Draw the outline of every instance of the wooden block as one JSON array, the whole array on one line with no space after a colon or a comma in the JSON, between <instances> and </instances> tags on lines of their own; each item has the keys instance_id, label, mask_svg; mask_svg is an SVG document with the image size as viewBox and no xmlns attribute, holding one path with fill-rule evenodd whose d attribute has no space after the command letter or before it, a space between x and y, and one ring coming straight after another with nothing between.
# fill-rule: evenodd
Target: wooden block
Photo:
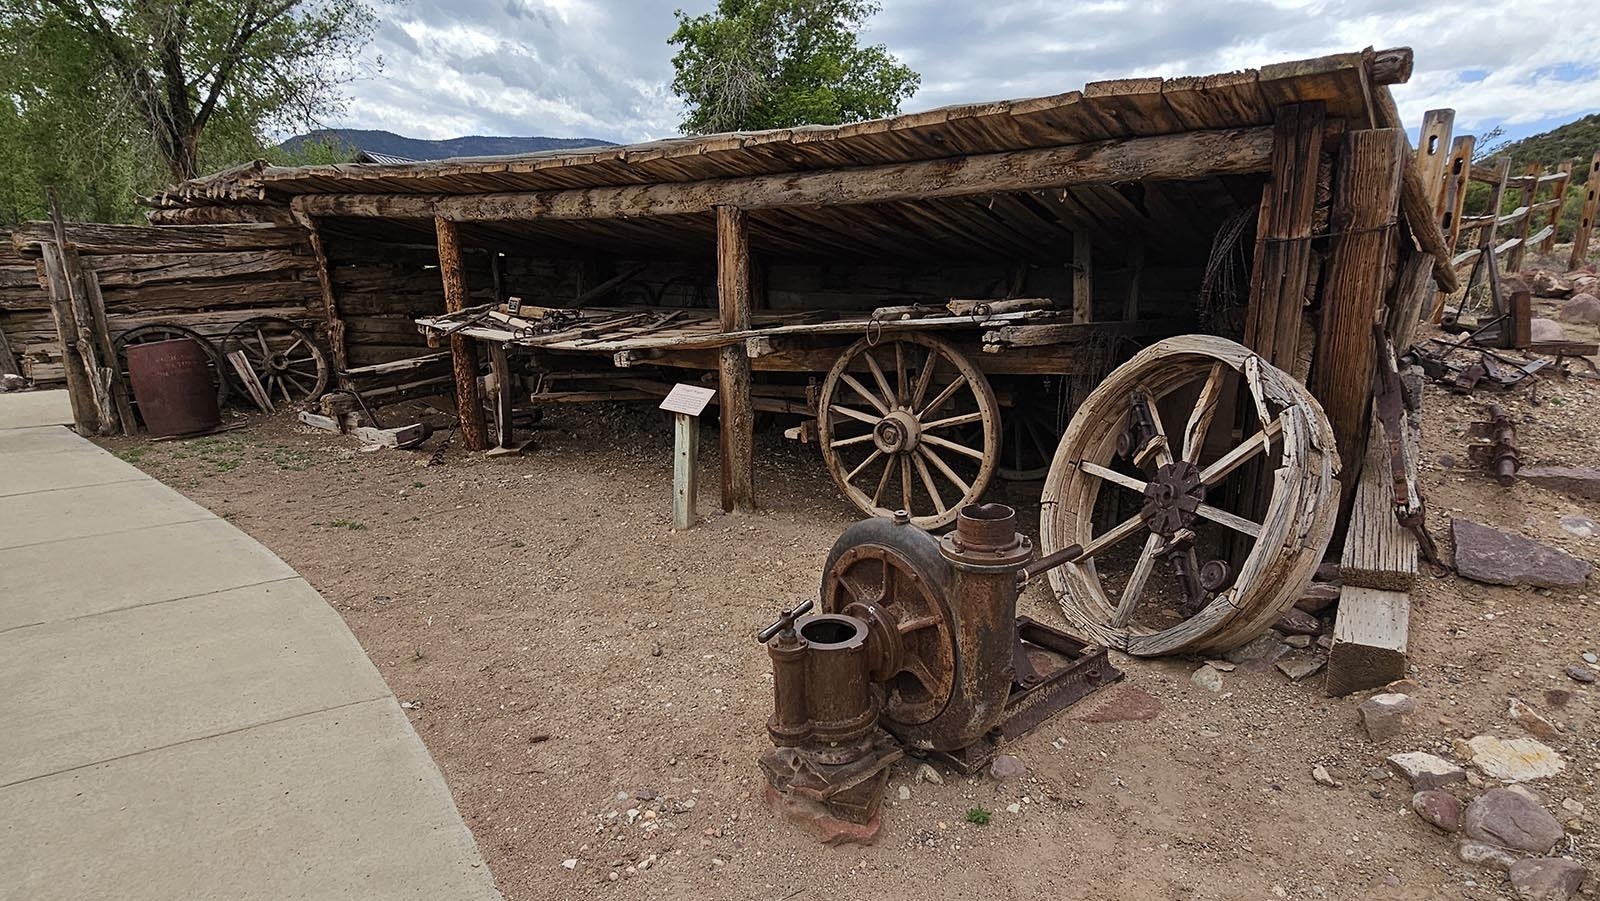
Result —
<instances>
[{"instance_id":1,"label":"wooden block","mask_svg":"<svg viewBox=\"0 0 1600 901\"><path fill-rule=\"evenodd\" d=\"M393 448L401 448L413 446L422 442L429 435L427 430L420 422L394 428L356 427L350 432L364 443Z\"/></svg>"},{"instance_id":2,"label":"wooden block","mask_svg":"<svg viewBox=\"0 0 1600 901\"><path fill-rule=\"evenodd\" d=\"M674 528L681 531L692 527L696 520L697 473L699 430L698 418L681 412L673 415L675 421L673 515Z\"/></svg>"},{"instance_id":3,"label":"wooden block","mask_svg":"<svg viewBox=\"0 0 1600 901\"><path fill-rule=\"evenodd\" d=\"M1329 696L1341 696L1356 691L1382 686L1405 676L1407 669L1407 638L1409 623L1409 597L1406 593L1346 585L1342 591L1327 668L1326 687Z\"/></svg>"},{"instance_id":4,"label":"wooden block","mask_svg":"<svg viewBox=\"0 0 1600 901\"><path fill-rule=\"evenodd\" d=\"M342 433L343 429L339 420L333 417L303 411L298 414L298 418L302 423L312 427L335 433Z\"/></svg>"},{"instance_id":5,"label":"wooden block","mask_svg":"<svg viewBox=\"0 0 1600 901\"><path fill-rule=\"evenodd\" d=\"M1415 583L1418 566L1417 537L1400 525L1395 515L1394 484L1387 441L1382 423L1374 415L1367 444L1367 452L1357 487L1341 560L1340 575L1345 585L1392 591L1408 591Z\"/></svg>"}]
</instances>

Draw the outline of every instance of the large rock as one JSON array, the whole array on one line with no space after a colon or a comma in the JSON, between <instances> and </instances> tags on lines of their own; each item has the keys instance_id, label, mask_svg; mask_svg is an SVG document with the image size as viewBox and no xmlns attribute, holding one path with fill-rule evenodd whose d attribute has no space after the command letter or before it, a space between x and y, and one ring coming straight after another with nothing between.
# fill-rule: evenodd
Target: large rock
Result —
<instances>
[{"instance_id":1,"label":"large rock","mask_svg":"<svg viewBox=\"0 0 1600 901\"><path fill-rule=\"evenodd\" d=\"M1296 635L1315 636L1322 631L1322 624L1315 615L1298 608L1291 608L1282 615L1274 628L1286 635L1292 636Z\"/></svg>"},{"instance_id":2,"label":"large rock","mask_svg":"<svg viewBox=\"0 0 1600 901\"><path fill-rule=\"evenodd\" d=\"M1386 762L1393 771L1407 779L1414 791L1423 791L1466 780L1466 774L1463 769L1440 757L1424 752L1409 752L1389 756Z\"/></svg>"},{"instance_id":3,"label":"large rock","mask_svg":"<svg viewBox=\"0 0 1600 901\"><path fill-rule=\"evenodd\" d=\"M1462 839L1457 848L1457 855L1465 863L1506 871L1516 862L1517 858L1503 848L1470 839Z\"/></svg>"},{"instance_id":4,"label":"large rock","mask_svg":"<svg viewBox=\"0 0 1600 901\"><path fill-rule=\"evenodd\" d=\"M1410 724L1410 718L1417 708L1416 700L1402 693L1387 692L1375 695L1360 703L1357 708L1359 718L1369 738L1375 741L1382 741L1402 733Z\"/></svg>"},{"instance_id":5,"label":"large rock","mask_svg":"<svg viewBox=\"0 0 1600 901\"><path fill-rule=\"evenodd\" d=\"M1556 314L1559 319L1566 322L1592 324L1600 323L1600 299L1592 294L1585 293L1576 295L1561 305Z\"/></svg>"},{"instance_id":6,"label":"large rock","mask_svg":"<svg viewBox=\"0 0 1600 901\"><path fill-rule=\"evenodd\" d=\"M1550 490L1581 498L1600 499L1600 469L1585 467L1555 466L1534 466L1518 469L1517 476L1520 480Z\"/></svg>"},{"instance_id":7,"label":"large rock","mask_svg":"<svg viewBox=\"0 0 1600 901\"><path fill-rule=\"evenodd\" d=\"M1531 341L1535 343L1556 342L1564 342L1568 340L1565 330L1555 320L1539 317L1532 317L1530 324L1530 333Z\"/></svg>"},{"instance_id":8,"label":"large rock","mask_svg":"<svg viewBox=\"0 0 1600 901\"><path fill-rule=\"evenodd\" d=\"M1269 669L1275 661L1288 652L1289 648L1282 641L1282 634L1270 629L1267 633L1243 645L1228 651L1224 656L1227 662L1249 666L1256 669Z\"/></svg>"},{"instance_id":9,"label":"large rock","mask_svg":"<svg viewBox=\"0 0 1600 901\"><path fill-rule=\"evenodd\" d=\"M1462 825L1463 805L1453 794L1440 790L1427 790L1415 793L1411 800L1412 809L1425 821L1444 832L1451 833L1459 831Z\"/></svg>"},{"instance_id":10,"label":"large rock","mask_svg":"<svg viewBox=\"0 0 1600 901\"><path fill-rule=\"evenodd\" d=\"M1539 297L1554 298L1563 298L1569 296L1573 290L1572 284L1549 270L1535 270L1527 280L1532 293Z\"/></svg>"},{"instance_id":11,"label":"large rock","mask_svg":"<svg viewBox=\"0 0 1600 901\"><path fill-rule=\"evenodd\" d=\"M1561 858L1544 858L1517 861L1509 868L1509 879L1520 901L1568 901L1578 892L1586 877L1586 872L1583 866L1574 861Z\"/></svg>"},{"instance_id":12,"label":"large rock","mask_svg":"<svg viewBox=\"0 0 1600 901\"><path fill-rule=\"evenodd\" d=\"M1505 532L1467 520L1453 518L1451 522L1455 549L1455 569L1463 577L1486 584L1573 588L1582 587L1593 569L1589 564L1558 549L1549 547L1520 535Z\"/></svg>"},{"instance_id":13,"label":"large rock","mask_svg":"<svg viewBox=\"0 0 1600 901\"><path fill-rule=\"evenodd\" d=\"M1467 807L1462 823L1464 833L1471 839L1509 849L1536 854L1546 854L1563 837L1564 831L1558 820L1541 806L1524 794L1507 789L1492 789L1471 802Z\"/></svg>"},{"instance_id":14,"label":"large rock","mask_svg":"<svg viewBox=\"0 0 1600 901\"><path fill-rule=\"evenodd\" d=\"M1565 761L1558 753L1541 742L1529 738L1503 739L1487 735L1478 735L1466 742L1473 764L1490 777L1509 782L1526 782L1555 776L1565 768Z\"/></svg>"}]
</instances>

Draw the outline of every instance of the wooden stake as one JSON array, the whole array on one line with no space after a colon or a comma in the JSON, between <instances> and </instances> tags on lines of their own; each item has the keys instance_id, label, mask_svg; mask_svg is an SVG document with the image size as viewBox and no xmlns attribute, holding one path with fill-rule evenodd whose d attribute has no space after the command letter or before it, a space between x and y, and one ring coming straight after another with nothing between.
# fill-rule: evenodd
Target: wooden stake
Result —
<instances>
[{"instance_id":1,"label":"wooden stake","mask_svg":"<svg viewBox=\"0 0 1600 901\"><path fill-rule=\"evenodd\" d=\"M1510 252L1505 270L1513 275L1521 272L1527 248L1528 237L1531 233L1534 218L1531 207L1537 194L1538 184L1538 177L1543 167L1535 162L1525 167L1524 172L1528 179L1522 184L1519 199L1519 207L1529 209L1522 217L1517 233L1519 242Z\"/></svg>"},{"instance_id":2,"label":"wooden stake","mask_svg":"<svg viewBox=\"0 0 1600 901\"><path fill-rule=\"evenodd\" d=\"M316 273L323 302L327 333L336 371L341 373L350 368L344 320L340 316L329 263L322 237L314 216L301 216L302 225L306 229L316 265Z\"/></svg>"},{"instance_id":3,"label":"wooden stake","mask_svg":"<svg viewBox=\"0 0 1600 901\"><path fill-rule=\"evenodd\" d=\"M1460 222L1471 174L1472 160L1475 147L1475 137L1470 134L1456 138L1453 142L1449 161L1444 177L1444 193L1440 211L1441 230L1445 236L1445 245L1448 253L1453 254L1458 246L1462 229ZM1436 294L1432 310L1428 317L1432 323L1440 322L1450 294L1440 289Z\"/></svg>"},{"instance_id":4,"label":"wooden stake","mask_svg":"<svg viewBox=\"0 0 1600 901\"><path fill-rule=\"evenodd\" d=\"M1547 223L1550 233L1541 244L1539 250L1543 254L1552 253L1566 196L1572 182L1572 174L1577 160L1569 159L1559 164L1558 171L1565 176L1554 186L1552 198L1555 202L1549 214Z\"/></svg>"},{"instance_id":5,"label":"wooden stake","mask_svg":"<svg viewBox=\"0 0 1600 901\"><path fill-rule=\"evenodd\" d=\"M1428 110L1424 116L1416 156L1418 173L1429 201L1436 216L1442 215L1446 191L1445 176L1451 161L1451 139L1454 113L1453 109Z\"/></svg>"},{"instance_id":6,"label":"wooden stake","mask_svg":"<svg viewBox=\"0 0 1600 901\"><path fill-rule=\"evenodd\" d=\"M751 512L755 510L753 482L753 448L754 414L751 397L751 365L744 342L722 347L719 353L719 391L722 470L721 500L724 511ZM750 263L746 212L735 207L719 205L716 209L717 223L718 295L720 324L723 331L749 330L751 322Z\"/></svg>"},{"instance_id":7,"label":"wooden stake","mask_svg":"<svg viewBox=\"0 0 1600 901\"><path fill-rule=\"evenodd\" d=\"M686 413L679 412L674 414L674 470L673 527L680 531L687 530L696 523L697 469L699 441L698 418Z\"/></svg>"},{"instance_id":8,"label":"wooden stake","mask_svg":"<svg viewBox=\"0 0 1600 901\"><path fill-rule=\"evenodd\" d=\"M76 430L83 435L94 435L99 429L98 413L89 375L77 348L77 326L70 301L67 296L66 279L59 254L53 241L41 243L42 256L50 298L50 309L62 354L65 377Z\"/></svg>"},{"instance_id":9,"label":"wooden stake","mask_svg":"<svg viewBox=\"0 0 1600 901\"><path fill-rule=\"evenodd\" d=\"M491 368L495 381L495 445L500 448L512 448L515 444L512 421L513 415L513 393L511 373L504 342L486 342L489 350Z\"/></svg>"},{"instance_id":10,"label":"wooden stake","mask_svg":"<svg viewBox=\"0 0 1600 901\"><path fill-rule=\"evenodd\" d=\"M63 282L64 293L71 308L76 331L70 338L82 361L95 411L96 434L111 435L120 429L112 387L115 381L112 368L107 366L94 330L97 320L89 300L77 254L66 241L64 222L55 193L52 187L48 192L48 202L54 236L53 245ZM64 344L69 336L62 336Z\"/></svg>"},{"instance_id":11,"label":"wooden stake","mask_svg":"<svg viewBox=\"0 0 1600 901\"><path fill-rule=\"evenodd\" d=\"M1261 202L1244 343L1273 365L1294 372L1303 309L1309 297L1312 222L1324 133L1324 105L1319 102L1283 105L1278 109L1275 125L1270 179Z\"/></svg>"},{"instance_id":12,"label":"wooden stake","mask_svg":"<svg viewBox=\"0 0 1600 901\"><path fill-rule=\"evenodd\" d=\"M1575 231L1572 251L1568 263L1568 269L1577 269L1585 263L1596 218L1600 213L1600 151L1596 151L1591 161L1584 186L1584 199L1578 225Z\"/></svg>"},{"instance_id":13,"label":"wooden stake","mask_svg":"<svg viewBox=\"0 0 1600 901\"><path fill-rule=\"evenodd\" d=\"M1085 323L1093 321L1092 272L1092 245L1087 234L1080 230L1073 232L1073 271L1072 276L1073 294L1073 323Z\"/></svg>"},{"instance_id":14,"label":"wooden stake","mask_svg":"<svg viewBox=\"0 0 1600 901\"><path fill-rule=\"evenodd\" d=\"M473 339L461 334L452 334L450 339L455 385L456 406L464 448L470 451L485 451L489 446L478 381L479 365L476 344ZM443 219L435 219L438 254L446 312L459 312L467 306L467 292L457 223Z\"/></svg>"},{"instance_id":15,"label":"wooden stake","mask_svg":"<svg viewBox=\"0 0 1600 901\"><path fill-rule=\"evenodd\" d=\"M1340 154L1331 221L1334 235L1322 299L1322 316L1312 389L1332 424L1348 485L1359 470L1367 436L1367 415L1372 389L1375 350L1372 334L1387 292L1387 276L1398 220L1401 186L1409 144L1402 129L1372 129L1347 133Z\"/></svg>"}]
</instances>

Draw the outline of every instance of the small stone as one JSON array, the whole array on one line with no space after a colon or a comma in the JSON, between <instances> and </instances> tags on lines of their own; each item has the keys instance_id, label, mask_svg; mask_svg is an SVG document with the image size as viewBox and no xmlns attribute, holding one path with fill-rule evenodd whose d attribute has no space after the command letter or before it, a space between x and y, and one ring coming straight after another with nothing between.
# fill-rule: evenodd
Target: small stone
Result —
<instances>
[{"instance_id":1,"label":"small stone","mask_svg":"<svg viewBox=\"0 0 1600 901\"><path fill-rule=\"evenodd\" d=\"M1463 862L1474 865L1483 866L1507 872L1517 859L1513 854L1497 846L1469 839L1462 839L1457 846L1457 855Z\"/></svg>"},{"instance_id":2,"label":"small stone","mask_svg":"<svg viewBox=\"0 0 1600 901\"><path fill-rule=\"evenodd\" d=\"M1326 633L1317 637L1315 643L1318 648L1325 651L1330 651L1334 643L1334 636L1330 633Z\"/></svg>"},{"instance_id":3,"label":"small stone","mask_svg":"<svg viewBox=\"0 0 1600 901\"><path fill-rule=\"evenodd\" d=\"M1446 833L1453 833L1460 830L1462 822L1463 806L1459 799L1447 792L1437 789L1416 792L1411 799L1412 810L1431 825Z\"/></svg>"},{"instance_id":4,"label":"small stone","mask_svg":"<svg viewBox=\"0 0 1600 901\"><path fill-rule=\"evenodd\" d=\"M1547 853L1564 834L1560 822L1540 805L1522 794L1506 789L1493 789L1476 798L1467 808L1461 826L1469 838L1508 849L1538 854Z\"/></svg>"},{"instance_id":5,"label":"small stone","mask_svg":"<svg viewBox=\"0 0 1600 901\"><path fill-rule=\"evenodd\" d=\"M1542 693L1546 703L1553 707L1560 708L1564 708L1571 700L1574 693L1569 690L1563 689L1547 689Z\"/></svg>"},{"instance_id":6,"label":"small stone","mask_svg":"<svg viewBox=\"0 0 1600 901\"><path fill-rule=\"evenodd\" d=\"M1025 774L1026 770L1025 764L1017 757L1010 755L997 755L991 763L990 770L990 776L998 781L1005 781L1020 778Z\"/></svg>"},{"instance_id":7,"label":"small stone","mask_svg":"<svg viewBox=\"0 0 1600 901\"><path fill-rule=\"evenodd\" d=\"M1389 756L1386 760L1391 769L1408 780L1414 791L1421 791L1433 789L1464 780L1467 775L1463 769L1438 756L1425 752L1408 752Z\"/></svg>"},{"instance_id":8,"label":"small stone","mask_svg":"<svg viewBox=\"0 0 1600 901\"><path fill-rule=\"evenodd\" d=\"M1577 498L1600 499L1600 469L1589 467L1547 466L1533 466L1519 469L1517 473L1518 480Z\"/></svg>"},{"instance_id":9,"label":"small stone","mask_svg":"<svg viewBox=\"0 0 1600 901\"><path fill-rule=\"evenodd\" d=\"M1558 741L1561 736L1561 729L1542 715L1530 705L1516 698L1510 698L1508 706L1508 714L1509 718L1535 737L1549 741Z\"/></svg>"},{"instance_id":10,"label":"small stone","mask_svg":"<svg viewBox=\"0 0 1600 901\"><path fill-rule=\"evenodd\" d=\"M916 781L930 783L934 785L943 785L943 779L939 772L933 767L927 763L923 763L918 767L915 777Z\"/></svg>"},{"instance_id":11,"label":"small stone","mask_svg":"<svg viewBox=\"0 0 1600 901\"><path fill-rule=\"evenodd\" d=\"M1565 670L1568 677L1575 681L1585 684L1591 684L1595 682L1597 677L1595 671L1587 667L1579 665L1569 665Z\"/></svg>"},{"instance_id":12,"label":"small stone","mask_svg":"<svg viewBox=\"0 0 1600 901\"><path fill-rule=\"evenodd\" d=\"M1591 538L1600 533L1600 524L1585 516L1570 515L1560 518L1560 525L1563 531L1575 537L1586 539Z\"/></svg>"},{"instance_id":13,"label":"small stone","mask_svg":"<svg viewBox=\"0 0 1600 901\"><path fill-rule=\"evenodd\" d=\"M1260 664L1261 668L1268 666L1289 650L1282 642L1282 635L1274 631L1269 631L1261 636L1245 644L1228 651L1224 656L1227 661L1237 664Z\"/></svg>"},{"instance_id":14,"label":"small stone","mask_svg":"<svg viewBox=\"0 0 1600 901\"><path fill-rule=\"evenodd\" d=\"M1320 655L1303 652L1296 652L1286 655L1275 663L1276 667L1285 675L1293 681L1300 681L1321 670L1325 664L1326 659Z\"/></svg>"},{"instance_id":15,"label":"small stone","mask_svg":"<svg viewBox=\"0 0 1600 901\"><path fill-rule=\"evenodd\" d=\"M1592 665L1600 663L1600 656L1593 652L1585 652L1581 655L1584 662Z\"/></svg>"},{"instance_id":16,"label":"small stone","mask_svg":"<svg viewBox=\"0 0 1600 901\"><path fill-rule=\"evenodd\" d=\"M1451 454L1445 453L1438 456L1437 461L1438 465L1442 468L1448 469L1453 468L1456 464L1456 458Z\"/></svg>"},{"instance_id":17,"label":"small stone","mask_svg":"<svg viewBox=\"0 0 1600 901\"><path fill-rule=\"evenodd\" d=\"M1575 816L1582 816L1586 809L1583 803L1573 798L1568 798L1563 800L1561 806L1564 811Z\"/></svg>"},{"instance_id":18,"label":"small stone","mask_svg":"<svg viewBox=\"0 0 1600 901\"><path fill-rule=\"evenodd\" d=\"M579 861L575 858L567 858L560 863L562 867L568 870L574 870L577 866Z\"/></svg>"},{"instance_id":19,"label":"small stone","mask_svg":"<svg viewBox=\"0 0 1600 901\"><path fill-rule=\"evenodd\" d=\"M1563 551L1542 544L1520 535L1505 532L1463 519L1451 519L1455 548L1455 565L1458 573L1465 578L1492 585L1531 585L1537 587L1583 587L1593 567Z\"/></svg>"},{"instance_id":20,"label":"small stone","mask_svg":"<svg viewBox=\"0 0 1600 901\"><path fill-rule=\"evenodd\" d=\"M1312 582L1295 604L1296 608L1310 614L1319 614L1338 600L1340 593L1340 585L1328 582Z\"/></svg>"},{"instance_id":21,"label":"small stone","mask_svg":"<svg viewBox=\"0 0 1600 901\"><path fill-rule=\"evenodd\" d=\"M1342 788L1343 784L1334 778L1325 766L1318 765L1313 767L1311 774L1313 779L1318 783L1333 788Z\"/></svg>"},{"instance_id":22,"label":"small stone","mask_svg":"<svg viewBox=\"0 0 1600 901\"><path fill-rule=\"evenodd\" d=\"M1191 683L1212 692L1219 692L1223 686L1222 674L1218 671L1207 665L1199 667L1191 676Z\"/></svg>"},{"instance_id":23,"label":"small stone","mask_svg":"<svg viewBox=\"0 0 1600 901\"><path fill-rule=\"evenodd\" d=\"M1237 667L1236 664L1223 660L1206 660L1205 665L1224 673L1234 672Z\"/></svg>"},{"instance_id":24,"label":"small stone","mask_svg":"<svg viewBox=\"0 0 1600 901\"><path fill-rule=\"evenodd\" d=\"M645 801L655 800L658 796L656 791L647 787L643 787L635 790L632 797L636 800Z\"/></svg>"},{"instance_id":25,"label":"small stone","mask_svg":"<svg viewBox=\"0 0 1600 901\"><path fill-rule=\"evenodd\" d=\"M1281 616L1274 628L1288 636L1301 635L1313 636L1321 632L1321 623L1313 614L1297 608L1292 608Z\"/></svg>"},{"instance_id":26,"label":"small stone","mask_svg":"<svg viewBox=\"0 0 1600 901\"><path fill-rule=\"evenodd\" d=\"M1408 695L1397 693L1381 693L1373 696L1361 702L1357 708L1359 718L1369 738L1374 741L1383 741L1400 734L1410 725L1412 716L1417 708L1416 701Z\"/></svg>"},{"instance_id":27,"label":"small stone","mask_svg":"<svg viewBox=\"0 0 1600 901\"><path fill-rule=\"evenodd\" d=\"M1292 648L1299 649L1306 649L1312 644L1312 636L1303 634L1297 635L1289 635L1284 639L1284 643Z\"/></svg>"},{"instance_id":28,"label":"small stone","mask_svg":"<svg viewBox=\"0 0 1600 901\"><path fill-rule=\"evenodd\" d=\"M897 796L900 801L907 801L911 799L912 794L908 786L900 785L897 791Z\"/></svg>"},{"instance_id":29,"label":"small stone","mask_svg":"<svg viewBox=\"0 0 1600 901\"><path fill-rule=\"evenodd\" d=\"M1587 875L1585 868L1577 862L1561 858L1543 858L1517 861L1509 868L1509 879L1520 901L1569 901L1579 890Z\"/></svg>"},{"instance_id":30,"label":"small stone","mask_svg":"<svg viewBox=\"0 0 1600 901\"><path fill-rule=\"evenodd\" d=\"M1373 767L1368 770L1368 777L1374 781L1381 782L1386 781L1394 775L1391 772L1381 767Z\"/></svg>"},{"instance_id":31,"label":"small stone","mask_svg":"<svg viewBox=\"0 0 1600 901\"><path fill-rule=\"evenodd\" d=\"M691 797L680 801L678 806L684 810L693 810L697 805L697 801Z\"/></svg>"},{"instance_id":32,"label":"small stone","mask_svg":"<svg viewBox=\"0 0 1600 901\"><path fill-rule=\"evenodd\" d=\"M1494 736L1480 735L1468 741L1472 763L1486 775L1507 782L1525 782L1549 777L1560 773L1565 767L1565 760L1551 748L1534 739L1500 739Z\"/></svg>"},{"instance_id":33,"label":"small stone","mask_svg":"<svg viewBox=\"0 0 1600 901\"><path fill-rule=\"evenodd\" d=\"M1021 813L1021 803L1013 802L1005 808L1008 813L1015 814Z\"/></svg>"},{"instance_id":34,"label":"small stone","mask_svg":"<svg viewBox=\"0 0 1600 901\"><path fill-rule=\"evenodd\" d=\"M617 871L613 870L608 873L607 880L613 882L617 881L621 877Z\"/></svg>"}]
</instances>

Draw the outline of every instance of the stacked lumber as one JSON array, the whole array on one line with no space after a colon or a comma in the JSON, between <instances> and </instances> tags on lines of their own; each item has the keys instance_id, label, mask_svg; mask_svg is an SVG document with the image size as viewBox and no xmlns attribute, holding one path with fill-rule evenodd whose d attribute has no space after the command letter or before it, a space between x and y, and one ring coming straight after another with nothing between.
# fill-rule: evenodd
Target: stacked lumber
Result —
<instances>
[{"instance_id":1,"label":"stacked lumber","mask_svg":"<svg viewBox=\"0 0 1600 901\"><path fill-rule=\"evenodd\" d=\"M49 296L40 283L34 260L25 257L11 245L11 232L0 231L0 373L16 373L36 381L53 382L64 378L61 356L49 307Z\"/></svg>"}]
</instances>

